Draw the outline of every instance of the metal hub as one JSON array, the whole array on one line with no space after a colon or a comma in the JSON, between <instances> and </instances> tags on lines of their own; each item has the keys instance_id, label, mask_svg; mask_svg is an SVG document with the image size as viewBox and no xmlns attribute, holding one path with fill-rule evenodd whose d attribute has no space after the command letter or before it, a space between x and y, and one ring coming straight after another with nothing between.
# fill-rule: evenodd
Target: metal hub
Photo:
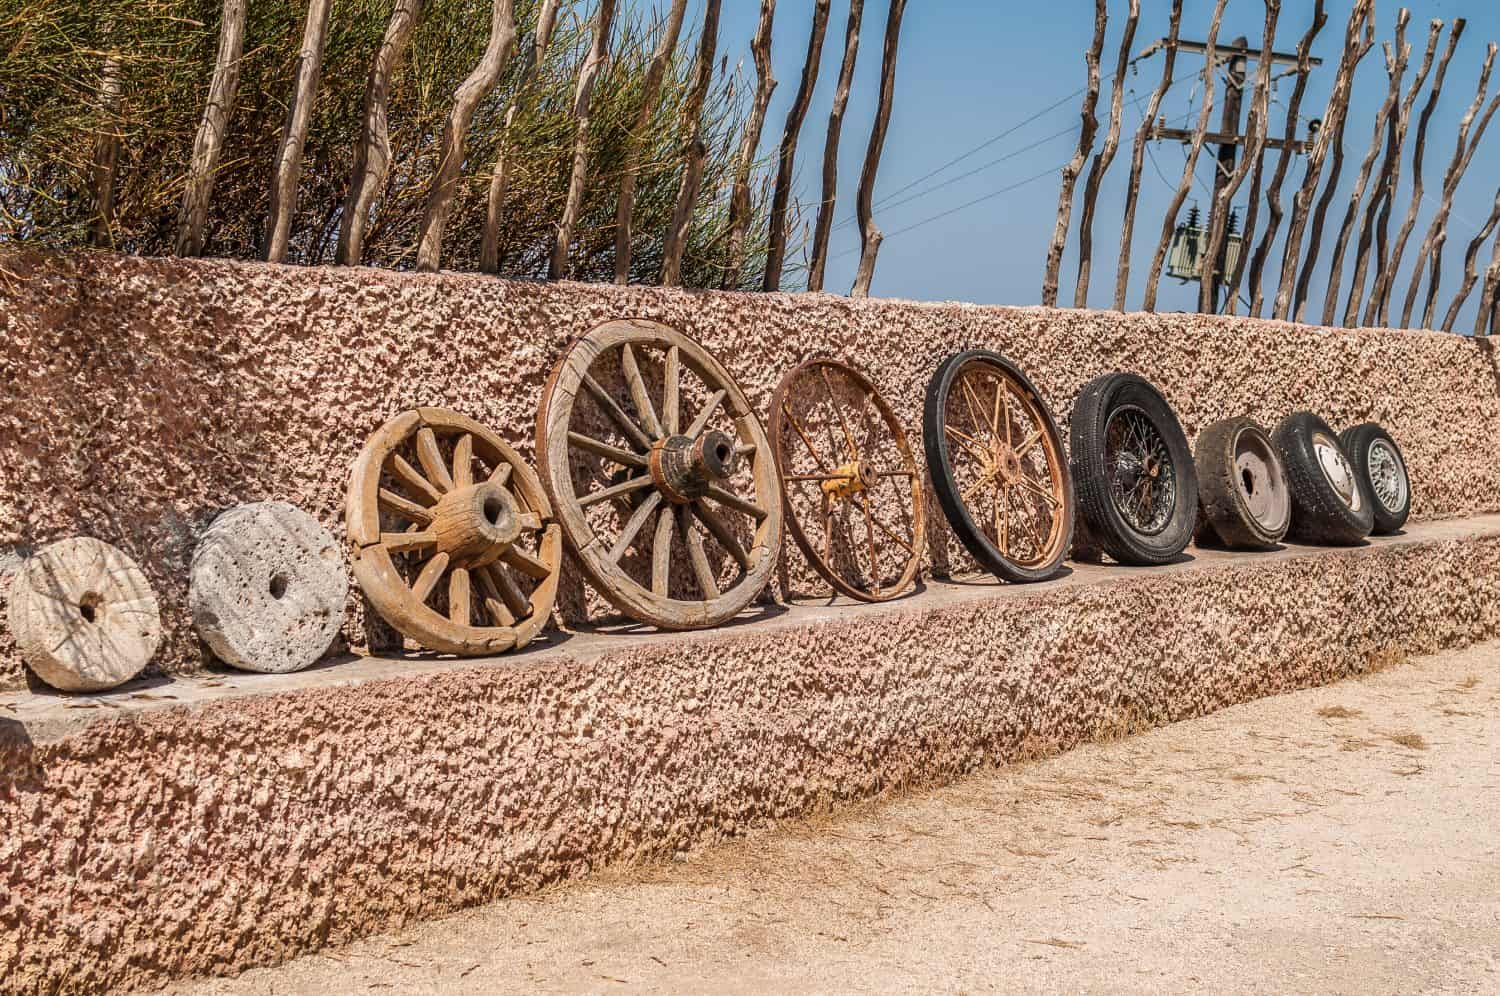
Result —
<instances>
[{"instance_id":1,"label":"metal hub","mask_svg":"<svg viewBox=\"0 0 1500 996\"><path fill-rule=\"evenodd\" d=\"M1395 448L1385 440L1377 438L1369 446L1366 462L1376 498L1387 511L1394 513L1398 512L1407 504L1409 484L1403 461Z\"/></svg>"},{"instance_id":2,"label":"metal hub","mask_svg":"<svg viewBox=\"0 0 1500 996\"><path fill-rule=\"evenodd\" d=\"M822 491L831 497L847 500L862 492L869 491L875 487L876 481L873 471L865 461L855 460L838 467L833 473L834 479L822 481L820 485Z\"/></svg>"},{"instance_id":3,"label":"metal hub","mask_svg":"<svg viewBox=\"0 0 1500 996\"><path fill-rule=\"evenodd\" d=\"M1123 406L1111 414L1105 433L1105 455L1113 504L1130 527L1143 534L1152 535L1162 532L1171 520L1176 502L1175 472L1166 443L1143 410L1135 406Z\"/></svg>"},{"instance_id":4,"label":"metal hub","mask_svg":"<svg viewBox=\"0 0 1500 996\"><path fill-rule=\"evenodd\" d=\"M1353 471L1337 441L1321 433L1314 433L1312 444L1321 469L1325 477L1341 501L1356 512L1361 509L1363 497Z\"/></svg>"},{"instance_id":5,"label":"metal hub","mask_svg":"<svg viewBox=\"0 0 1500 996\"><path fill-rule=\"evenodd\" d=\"M665 497L675 504L686 504L706 495L711 486L730 477L738 465L738 456L733 440L727 434L715 430L706 432L695 438L682 435L669 436L656 442L650 450L648 461L653 482Z\"/></svg>"}]
</instances>

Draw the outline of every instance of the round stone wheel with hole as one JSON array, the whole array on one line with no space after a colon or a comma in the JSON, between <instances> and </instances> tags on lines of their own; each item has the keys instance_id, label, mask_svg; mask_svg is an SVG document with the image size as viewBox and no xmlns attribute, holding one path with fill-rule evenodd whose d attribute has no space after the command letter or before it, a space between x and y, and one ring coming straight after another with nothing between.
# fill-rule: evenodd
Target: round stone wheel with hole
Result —
<instances>
[{"instance_id":1,"label":"round stone wheel with hole","mask_svg":"<svg viewBox=\"0 0 1500 996\"><path fill-rule=\"evenodd\" d=\"M544 390L536 426L539 475L582 571L603 598L627 616L663 629L684 630L719 625L743 611L766 587L780 552L783 512L771 443L740 388L720 362L690 337L654 321L628 319L607 322L575 340L559 361Z\"/></svg>"},{"instance_id":2,"label":"round stone wheel with hole","mask_svg":"<svg viewBox=\"0 0 1500 996\"><path fill-rule=\"evenodd\" d=\"M237 506L219 515L205 532L194 553L189 576L189 604L196 631L218 658L239 669L265 673L289 673L308 667L326 653L340 629L348 593L348 575L338 540L312 516L285 502L269 501Z\"/></svg>"},{"instance_id":3,"label":"round stone wheel with hole","mask_svg":"<svg viewBox=\"0 0 1500 996\"><path fill-rule=\"evenodd\" d=\"M925 534L921 472L896 414L869 379L851 365L819 357L796 366L784 376L773 394L769 430L773 441L789 531L812 567L838 592L861 601L880 602L901 596L914 584L920 567Z\"/></svg>"},{"instance_id":4,"label":"round stone wheel with hole","mask_svg":"<svg viewBox=\"0 0 1500 996\"><path fill-rule=\"evenodd\" d=\"M154 592L136 563L118 548L91 537L74 537L49 544L26 561L11 581L9 610L10 626L21 656L43 682L62 691L97 691L112 688L140 674L157 650L162 636L159 608Z\"/></svg>"},{"instance_id":5,"label":"round stone wheel with hole","mask_svg":"<svg viewBox=\"0 0 1500 996\"><path fill-rule=\"evenodd\" d=\"M1371 422L1351 427L1340 434L1340 442L1356 475L1364 481L1372 498L1373 525L1372 532L1377 535L1388 535L1398 532L1409 518L1412 498L1411 484L1401 451L1389 433L1379 424Z\"/></svg>"},{"instance_id":6,"label":"round stone wheel with hole","mask_svg":"<svg viewBox=\"0 0 1500 996\"><path fill-rule=\"evenodd\" d=\"M1292 503L1292 518L1288 536L1312 543L1344 545L1359 543L1373 528L1373 499L1351 465L1336 434L1323 419L1313 413L1304 411L1288 415L1277 427L1272 435L1286 470Z\"/></svg>"},{"instance_id":7,"label":"round stone wheel with hole","mask_svg":"<svg viewBox=\"0 0 1500 996\"><path fill-rule=\"evenodd\" d=\"M535 473L497 433L448 408L419 408L396 415L370 437L353 465L345 511L354 573L367 599L388 624L407 638L435 652L472 656L502 652L527 645L547 622L555 600L562 555L561 530Z\"/></svg>"},{"instance_id":8,"label":"round stone wheel with hole","mask_svg":"<svg viewBox=\"0 0 1500 996\"><path fill-rule=\"evenodd\" d=\"M1268 549L1277 546L1290 525L1291 505L1283 463L1268 432L1250 418L1238 417L1215 422L1199 433L1194 452L1201 510L1216 538L1228 547L1243 549Z\"/></svg>"}]
</instances>

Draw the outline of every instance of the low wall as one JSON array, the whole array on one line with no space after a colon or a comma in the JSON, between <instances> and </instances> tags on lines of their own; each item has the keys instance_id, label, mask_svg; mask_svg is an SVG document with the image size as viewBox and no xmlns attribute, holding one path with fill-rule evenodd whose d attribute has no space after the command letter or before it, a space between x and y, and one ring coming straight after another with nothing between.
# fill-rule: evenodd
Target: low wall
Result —
<instances>
[{"instance_id":1,"label":"low wall","mask_svg":"<svg viewBox=\"0 0 1500 996\"><path fill-rule=\"evenodd\" d=\"M94 992L192 974L233 972L586 873L606 863L667 857L776 818L805 814L831 803L947 780L981 765L1028 758L1194 716L1251 698L1330 681L1418 654L1500 634L1500 517L1417 525L1409 536L1354 550L1201 556L1193 563L1141 571L1081 566L1071 578L1039 586L939 585L897 604L832 609L807 605L762 622L697 634L596 637L487 662L357 661L243 685L301 690L223 697L222 682L184 676L157 691L181 696L180 705L120 692L92 711L41 710L27 691L0 695L0 821L0 988L20 992Z\"/></svg>"},{"instance_id":2,"label":"low wall","mask_svg":"<svg viewBox=\"0 0 1500 996\"><path fill-rule=\"evenodd\" d=\"M819 352L842 356L869 371L918 439L921 393L939 359L959 348L984 344L1017 359L1064 421L1078 388L1098 373L1129 368L1153 380L1176 407L1189 434L1222 417L1247 413L1270 423L1297 407L1317 410L1338 427L1373 418L1386 424L1405 450L1415 485L1416 520L1500 509L1500 377L1489 343L1433 333L1331 330L1244 319L910 303L816 295L764 295L504 281L476 275L416 275L361 268L315 268L94 255L8 261L15 275L0 281L0 588L16 558L53 539L84 532L118 545L140 561L160 596L166 637L152 670L185 673L205 664L185 607L187 565L199 534L220 510L240 502L276 498L298 504L343 536L342 503L349 465L368 434L394 412L421 404L449 405L494 427L529 456L542 383L570 339L613 316L643 316L665 321L700 339L728 365L763 413L779 377L794 363ZM22 670L9 635L0 626L0 687L21 681ZM935 515L931 559L940 566L965 560ZM576 579L569 579L558 602L574 620L585 611ZM365 639L357 600L345 628L351 644Z\"/></svg>"}]
</instances>

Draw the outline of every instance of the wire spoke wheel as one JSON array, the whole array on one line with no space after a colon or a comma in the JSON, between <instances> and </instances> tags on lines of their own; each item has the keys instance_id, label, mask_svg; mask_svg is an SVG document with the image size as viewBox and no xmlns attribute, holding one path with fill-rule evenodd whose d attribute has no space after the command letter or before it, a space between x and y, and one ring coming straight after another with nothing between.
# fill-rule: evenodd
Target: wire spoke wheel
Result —
<instances>
[{"instance_id":1,"label":"wire spoke wheel","mask_svg":"<svg viewBox=\"0 0 1500 996\"><path fill-rule=\"evenodd\" d=\"M557 365L545 389L538 417L538 461L543 487L556 508L567 541L585 575L607 601L632 618L667 630L715 626L737 615L761 593L773 572L781 543L782 505L772 445L740 388L716 358L689 337L657 322L631 319L608 322L575 341Z\"/></svg>"},{"instance_id":2,"label":"wire spoke wheel","mask_svg":"<svg viewBox=\"0 0 1500 996\"><path fill-rule=\"evenodd\" d=\"M1121 516L1142 535L1155 535L1164 529L1171 518L1176 499L1176 475L1166 443L1144 411L1134 406L1122 406L1111 413L1105 432L1105 461L1110 473L1110 494Z\"/></svg>"},{"instance_id":3,"label":"wire spoke wheel","mask_svg":"<svg viewBox=\"0 0 1500 996\"><path fill-rule=\"evenodd\" d=\"M781 482L789 531L812 567L840 593L862 601L877 602L897 598L911 587L918 574L925 537L921 475L905 433L889 404L865 376L849 365L830 359L811 359L785 374L773 395L769 429Z\"/></svg>"},{"instance_id":4,"label":"wire spoke wheel","mask_svg":"<svg viewBox=\"0 0 1500 996\"><path fill-rule=\"evenodd\" d=\"M555 599L562 556L562 534L537 475L500 436L471 419L447 409L421 408L396 415L369 438L353 466L346 505L346 522L353 550L353 569L363 591L382 618L406 638L437 652L475 656L525 646L547 622Z\"/></svg>"},{"instance_id":5,"label":"wire spoke wheel","mask_svg":"<svg viewBox=\"0 0 1500 996\"><path fill-rule=\"evenodd\" d=\"M1056 423L1035 388L1009 360L989 351L976 350L958 354L941 365L929 385L924 416L924 442L934 489L958 538L981 565L1009 581L1034 581L1054 575L1066 554L1073 530L1072 483Z\"/></svg>"}]
</instances>

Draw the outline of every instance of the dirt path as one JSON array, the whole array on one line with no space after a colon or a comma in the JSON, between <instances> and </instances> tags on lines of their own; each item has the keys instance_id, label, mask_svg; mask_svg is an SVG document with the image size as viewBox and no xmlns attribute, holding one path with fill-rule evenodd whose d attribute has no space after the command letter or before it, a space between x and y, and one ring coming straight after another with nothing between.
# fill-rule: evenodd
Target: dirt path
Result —
<instances>
[{"instance_id":1,"label":"dirt path","mask_svg":"<svg viewBox=\"0 0 1500 996\"><path fill-rule=\"evenodd\" d=\"M1361 680L1262 701L1113 744L1085 748L1048 761L983 773L947 788L769 832L666 866L616 872L538 897L512 900L271 969L181 988L183 994L686 990L719 992L931 990L1337 992L1357 993L1500 992L1500 643L1470 650L1412 661Z\"/></svg>"}]
</instances>

